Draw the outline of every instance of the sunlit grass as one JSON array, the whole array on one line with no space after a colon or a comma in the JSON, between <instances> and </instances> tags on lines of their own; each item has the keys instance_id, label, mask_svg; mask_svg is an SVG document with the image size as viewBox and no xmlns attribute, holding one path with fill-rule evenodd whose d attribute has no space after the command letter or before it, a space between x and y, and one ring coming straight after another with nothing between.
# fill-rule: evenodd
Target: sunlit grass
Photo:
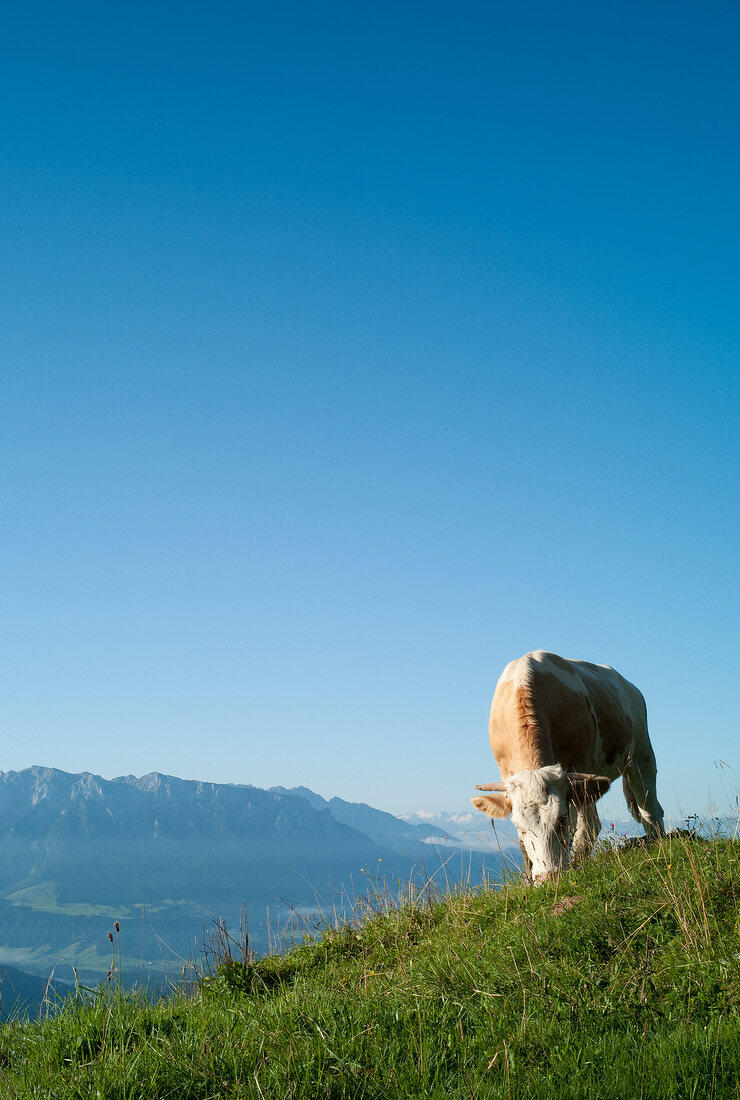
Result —
<instances>
[{"instance_id":1,"label":"sunlit grass","mask_svg":"<svg viewBox=\"0 0 740 1100\"><path fill-rule=\"evenodd\" d=\"M282 1098L492 1097L613 1098L736 1097L740 1091L740 844L731 840L700 841L682 835L655 844L601 852L581 870L535 890L513 880L498 891L464 891L441 897L430 890L399 905L383 891L370 888L354 919L283 955L253 960L242 937L222 944L195 993L155 1004L110 985L94 995L82 990L52 1018L31 1025L9 1024L0 1031L1 1097L208 1098L227 1097Z\"/></svg>"}]
</instances>

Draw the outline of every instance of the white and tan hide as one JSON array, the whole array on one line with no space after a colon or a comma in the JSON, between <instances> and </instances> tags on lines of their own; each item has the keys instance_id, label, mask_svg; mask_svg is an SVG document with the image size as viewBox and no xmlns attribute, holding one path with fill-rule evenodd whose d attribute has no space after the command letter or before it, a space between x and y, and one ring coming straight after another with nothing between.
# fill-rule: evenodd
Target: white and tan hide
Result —
<instances>
[{"instance_id":1,"label":"white and tan hide","mask_svg":"<svg viewBox=\"0 0 740 1100\"><path fill-rule=\"evenodd\" d=\"M538 650L509 663L498 681L492 703L489 727L491 748L501 771L501 781L476 788L496 793L471 799L476 807L494 819L510 816L519 834L526 872L538 883L590 855L601 827L595 803L620 773L629 810L651 839L663 834L663 811L656 797L656 762L648 734L646 704L640 691L611 667L561 657Z\"/></svg>"}]
</instances>

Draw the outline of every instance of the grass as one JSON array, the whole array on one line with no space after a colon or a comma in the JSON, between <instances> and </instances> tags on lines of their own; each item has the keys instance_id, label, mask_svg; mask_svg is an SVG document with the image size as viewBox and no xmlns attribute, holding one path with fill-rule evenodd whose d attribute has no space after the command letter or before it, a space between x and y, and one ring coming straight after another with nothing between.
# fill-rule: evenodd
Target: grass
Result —
<instances>
[{"instance_id":1,"label":"grass","mask_svg":"<svg viewBox=\"0 0 740 1100\"><path fill-rule=\"evenodd\" d=\"M216 938L213 957L195 992L155 1004L109 985L94 994L81 990L48 1019L30 1024L11 1023L0 1029L0 1096L5 1100L41 1097L116 1100L213 1100L218 1097L383 1100L390 1097L461 1098L588 1098L606 1100L740 1097L740 843L682 836L597 854L584 868L537 889L512 881L499 890L411 898L397 907L379 890L360 908L354 920L284 954L253 961L243 941L235 947L223 932Z\"/></svg>"}]
</instances>

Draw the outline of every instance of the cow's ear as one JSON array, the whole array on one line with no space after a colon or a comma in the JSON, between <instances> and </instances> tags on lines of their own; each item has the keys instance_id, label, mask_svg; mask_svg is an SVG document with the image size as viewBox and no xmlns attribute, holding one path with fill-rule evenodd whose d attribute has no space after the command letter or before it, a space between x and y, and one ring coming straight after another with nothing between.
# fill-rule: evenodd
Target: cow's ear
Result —
<instances>
[{"instance_id":1,"label":"cow's ear","mask_svg":"<svg viewBox=\"0 0 740 1100\"><path fill-rule=\"evenodd\" d=\"M569 798L577 805L583 805L594 802L608 790L611 784L611 780L604 776L598 776L579 773L567 773L567 779L569 783Z\"/></svg>"},{"instance_id":2,"label":"cow's ear","mask_svg":"<svg viewBox=\"0 0 740 1100\"><path fill-rule=\"evenodd\" d=\"M471 800L474 806L479 810L492 818L503 818L507 817L511 814L512 806L511 802L508 796L502 792L496 795L483 797L482 796L474 797Z\"/></svg>"}]
</instances>

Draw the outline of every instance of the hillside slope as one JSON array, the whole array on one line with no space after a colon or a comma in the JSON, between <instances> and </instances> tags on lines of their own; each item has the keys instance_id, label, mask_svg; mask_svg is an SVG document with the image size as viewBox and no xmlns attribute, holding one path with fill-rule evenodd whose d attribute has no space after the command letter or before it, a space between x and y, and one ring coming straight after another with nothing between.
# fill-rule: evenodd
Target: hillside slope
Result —
<instances>
[{"instance_id":1,"label":"hillside slope","mask_svg":"<svg viewBox=\"0 0 740 1100\"><path fill-rule=\"evenodd\" d=\"M154 1006L111 992L70 1002L56 1019L33 1025L8 1025L0 1031L0 1071L5 1097L135 1097L139 1100L170 1097L337 1098L384 1100L391 1097L471 1098L676 1098L737 1096L740 1085L740 844L670 836L659 844L602 852L583 869L537 889L512 882L496 892L465 892L439 900L423 895L396 909L381 897L350 926L327 930L320 941L252 964L239 958L236 947L194 994Z\"/></svg>"}]
</instances>

